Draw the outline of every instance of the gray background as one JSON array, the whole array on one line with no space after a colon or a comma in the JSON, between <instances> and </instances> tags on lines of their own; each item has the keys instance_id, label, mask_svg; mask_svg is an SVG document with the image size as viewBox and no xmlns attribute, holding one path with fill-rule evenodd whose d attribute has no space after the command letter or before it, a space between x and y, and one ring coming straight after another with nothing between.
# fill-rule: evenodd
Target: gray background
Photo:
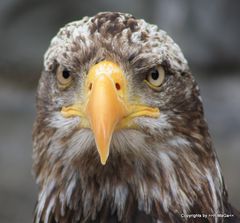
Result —
<instances>
[{"instance_id":1,"label":"gray background","mask_svg":"<svg viewBox=\"0 0 240 223\"><path fill-rule=\"evenodd\" d=\"M206 116L223 171L231 202L240 210L240 117L240 46L239 42L240 36L240 0L200 0L124 0L118 1L108 0L90 0L86 1L74 0L70 1L58 0L0 0L0 7L0 219L0 223L27 223L32 221L32 214L35 204L37 188L31 174L31 155L32 151L31 144L31 132L35 111L35 92L42 66L42 59L44 52L47 48L50 40L56 33L61 26L73 20L77 20L86 15L93 15L100 11L119 11L131 13L137 17L146 19L149 23L155 23L168 32L182 49L200 86L204 104Z\"/></svg>"}]
</instances>

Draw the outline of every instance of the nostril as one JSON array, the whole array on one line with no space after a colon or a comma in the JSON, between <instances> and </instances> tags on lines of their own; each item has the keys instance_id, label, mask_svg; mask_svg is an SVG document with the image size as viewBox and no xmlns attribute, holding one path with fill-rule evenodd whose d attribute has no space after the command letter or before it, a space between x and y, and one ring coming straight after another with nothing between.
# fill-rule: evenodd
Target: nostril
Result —
<instances>
[{"instance_id":1,"label":"nostril","mask_svg":"<svg viewBox=\"0 0 240 223\"><path fill-rule=\"evenodd\" d=\"M121 87L119 83L115 83L115 86L118 91L119 89L120 91Z\"/></svg>"},{"instance_id":2,"label":"nostril","mask_svg":"<svg viewBox=\"0 0 240 223\"><path fill-rule=\"evenodd\" d=\"M92 83L90 83L89 86L89 90L93 89L92 88Z\"/></svg>"}]
</instances>

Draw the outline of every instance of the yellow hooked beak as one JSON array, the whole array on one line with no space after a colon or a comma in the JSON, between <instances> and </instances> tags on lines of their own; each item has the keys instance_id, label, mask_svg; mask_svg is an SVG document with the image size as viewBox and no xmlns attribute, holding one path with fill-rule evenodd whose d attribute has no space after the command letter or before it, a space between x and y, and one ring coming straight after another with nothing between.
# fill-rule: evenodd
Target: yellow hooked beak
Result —
<instances>
[{"instance_id":1,"label":"yellow hooked beak","mask_svg":"<svg viewBox=\"0 0 240 223\"><path fill-rule=\"evenodd\" d=\"M122 69L115 63L108 61L103 61L91 67L85 82L85 101L68 107L63 107L61 111L64 117L80 116L83 120L82 121L81 126L87 128L91 128L94 134L96 144L100 157L101 163L105 165L109 155L110 145L113 132L117 129L126 128L134 128L132 121L134 117L145 116L157 118L159 116L160 112L158 108L154 108L136 103L128 103L127 85L127 81Z\"/></svg>"}]
</instances>

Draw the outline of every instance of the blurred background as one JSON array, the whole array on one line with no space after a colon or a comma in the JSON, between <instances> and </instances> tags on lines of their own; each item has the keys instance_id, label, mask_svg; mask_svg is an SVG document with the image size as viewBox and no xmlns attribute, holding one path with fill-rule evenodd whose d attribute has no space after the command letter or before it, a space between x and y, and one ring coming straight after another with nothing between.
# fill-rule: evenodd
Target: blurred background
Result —
<instances>
[{"instance_id":1,"label":"blurred background","mask_svg":"<svg viewBox=\"0 0 240 223\"><path fill-rule=\"evenodd\" d=\"M85 1L73 0L69 1L59 0L0 0L0 7L0 219L0 223L32 223L32 215L36 198L37 188L31 174L32 153L31 136L31 131L35 113L35 92L42 67L43 55L49 44L50 40L62 26L71 21L79 19L86 15L91 16L101 11L115 11L128 12L139 18L143 18L150 23L154 23L169 33L182 49L199 84L203 98L206 116L223 171L231 202L240 210L240 82L240 1L236 0L204 0L200 1L194 0L123 0L119 1L107 0L91 0Z\"/></svg>"}]
</instances>

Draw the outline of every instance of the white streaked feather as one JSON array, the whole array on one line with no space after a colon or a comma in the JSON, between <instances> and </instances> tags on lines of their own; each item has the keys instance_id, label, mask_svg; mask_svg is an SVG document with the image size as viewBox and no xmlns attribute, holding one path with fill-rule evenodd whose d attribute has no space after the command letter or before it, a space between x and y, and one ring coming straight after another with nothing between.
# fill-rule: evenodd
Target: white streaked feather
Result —
<instances>
[{"instance_id":1,"label":"white streaked feather","mask_svg":"<svg viewBox=\"0 0 240 223\"><path fill-rule=\"evenodd\" d=\"M42 212L45 206L46 201L49 196L54 188L56 184L55 180L52 180L48 183L45 184L47 185L43 188L38 197L38 203L36 211L37 209L37 215L36 222L39 222L42 214Z\"/></svg>"},{"instance_id":2,"label":"white streaked feather","mask_svg":"<svg viewBox=\"0 0 240 223\"><path fill-rule=\"evenodd\" d=\"M192 202L189 199L186 195L181 189L182 188L178 185L178 181L176 177L176 173L175 166L171 158L170 158L168 153L164 152L160 151L162 152L159 152L159 157L161 161L161 163L164 169L164 174L166 175L169 182L169 188L173 197L173 198L177 203L181 204L184 213L187 213ZM163 199L163 206L166 212L169 208L172 203L172 201L168 199L171 197L167 194L164 194L165 197Z\"/></svg>"},{"instance_id":3,"label":"white streaked feather","mask_svg":"<svg viewBox=\"0 0 240 223\"><path fill-rule=\"evenodd\" d=\"M114 202L114 206L116 207L118 219L120 221L123 215L124 210L129 191L127 186L125 185L120 185L116 186L114 191L113 194Z\"/></svg>"},{"instance_id":4,"label":"white streaked feather","mask_svg":"<svg viewBox=\"0 0 240 223\"><path fill-rule=\"evenodd\" d=\"M68 185L65 193L67 205L70 205L70 202L72 194L76 186L77 181L75 175L71 178L71 179L70 183Z\"/></svg>"},{"instance_id":5,"label":"white streaked feather","mask_svg":"<svg viewBox=\"0 0 240 223\"><path fill-rule=\"evenodd\" d=\"M83 153L93 146L95 146L95 142L93 134L91 130L89 129L81 129L73 135L69 144L68 145L69 150L66 150L65 155L64 155L66 159L72 159L77 156Z\"/></svg>"},{"instance_id":6,"label":"white streaked feather","mask_svg":"<svg viewBox=\"0 0 240 223\"><path fill-rule=\"evenodd\" d=\"M116 150L120 152L126 151L128 152L130 151L134 153L138 153L140 151L149 151L150 147L149 149L148 143L147 145L145 141L145 136L147 136L139 131L133 129L125 130L127 129L123 130L120 130L116 132L114 132L111 143L111 145L113 148L113 150Z\"/></svg>"},{"instance_id":7,"label":"white streaked feather","mask_svg":"<svg viewBox=\"0 0 240 223\"><path fill-rule=\"evenodd\" d=\"M206 171L206 177L208 181L210 188L212 196L212 198L214 213L212 214L216 214L215 219L215 223L219 222L218 221L217 214L219 212L218 203L216 188L216 186L215 186L213 178L209 170L208 169L204 170Z\"/></svg>"},{"instance_id":8,"label":"white streaked feather","mask_svg":"<svg viewBox=\"0 0 240 223\"><path fill-rule=\"evenodd\" d=\"M44 222L47 223L52 210L53 210L54 206L55 206L56 198L54 197L52 197L48 205L45 215Z\"/></svg>"},{"instance_id":9,"label":"white streaked feather","mask_svg":"<svg viewBox=\"0 0 240 223\"><path fill-rule=\"evenodd\" d=\"M59 129L62 131L60 132L65 132L70 129L72 129L80 124L80 118L76 116L75 117L67 118L63 117L63 115L59 112L53 112L50 118L46 120L48 122L48 126L54 128Z\"/></svg>"},{"instance_id":10,"label":"white streaked feather","mask_svg":"<svg viewBox=\"0 0 240 223\"><path fill-rule=\"evenodd\" d=\"M167 140L166 144L172 147L175 147L180 149L185 148L190 146L189 140L188 142L185 138L178 136L173 136L173 137Z\"/></svg>"},{"instance_id":11,"label":"white streaked feather","mask_svg":"<svg viewBox=\"0 0 240 223\"><path fill-rule=\"evenodd\" d=\"M168 120L169 116L167 114L161 113L159 117L160 118L151 118L141 117L135 118L134 122L139 126L146 127L148 127L150 132L154 133L158 132L158 133L166 130L167 129L171 129L172 127Z\"/></svg>"}]
</instances>

